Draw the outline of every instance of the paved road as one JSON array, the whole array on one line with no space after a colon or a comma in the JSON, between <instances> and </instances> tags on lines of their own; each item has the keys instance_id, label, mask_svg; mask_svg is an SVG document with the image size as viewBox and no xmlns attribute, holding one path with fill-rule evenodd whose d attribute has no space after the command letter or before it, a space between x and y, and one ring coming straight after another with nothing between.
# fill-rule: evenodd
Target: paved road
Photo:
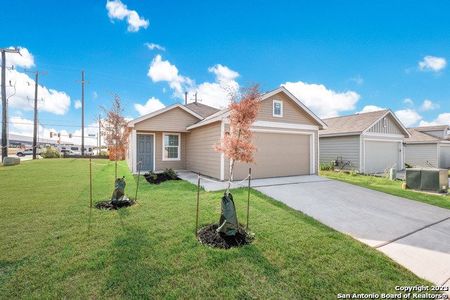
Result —
<instances>
[{"instance_id":1,"label":"paved road","mask_svg":"<svg viewBox=\"0 0 450 300\"><path fill-rule=\"evenodd\" d=\"M419 276L439 285L450 285L450 210L445 209L371 190L345 183L316 176L299 176L283 178L254 180L252 186L261 192L294 208L341 232L349 235L384 253Z\"/></svg>"}]
</instances>

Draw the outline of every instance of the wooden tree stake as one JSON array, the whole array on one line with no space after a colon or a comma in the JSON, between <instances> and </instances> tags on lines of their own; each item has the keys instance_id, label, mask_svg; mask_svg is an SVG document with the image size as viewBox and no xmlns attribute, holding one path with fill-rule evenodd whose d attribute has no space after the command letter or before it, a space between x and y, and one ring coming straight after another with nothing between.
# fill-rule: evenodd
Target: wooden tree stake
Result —
<instances>
[{"instance_id":1,"label":"wooden tree stake","mask_svg":"<svg viewBox=\"0 0 450 300\"><path fill-rule=\"evenodd\" d=\"M200 173L198 173L197 193L196 213L196 227L195 232L196 236L198 236L198 232L199 214L199 204L200 186Z\"/></svg>"},{"instance_id":2,"label":"wooden tree stake","mask_svg":"<svg viewBox=\"0 0 450 300\"><path fill-rule=\"evenodd\" d=\"M137 183L135 195L135 202L137 202L137 198L139 185L140 175L140 170L142 162L140 160L138 163L138 174Z\"/></svg>"},{"instance_id":3,"label":"wooden tree stake","mask_svg":"<svg viewBox=\"0 0 450 300\"><path fill-rule=\"evenodd\" d=\"M248 230L249 226L249 213L250 199L250 195L251 179L251 168L249 168L248 183L248 193L247 210L247 215L246 230Z\"/></svg>"},{"instance_id":4,"label":"wooden tree stake","mask_svg":"<svg viewBox=\"0 0 450 300\"><path fill-rule=\"evenodd\" d=\"M90 187L90 207L91 209L93 205L92 194L92 165L91 156L89 159L89 165Z\"/></svg>"}]
</instances>

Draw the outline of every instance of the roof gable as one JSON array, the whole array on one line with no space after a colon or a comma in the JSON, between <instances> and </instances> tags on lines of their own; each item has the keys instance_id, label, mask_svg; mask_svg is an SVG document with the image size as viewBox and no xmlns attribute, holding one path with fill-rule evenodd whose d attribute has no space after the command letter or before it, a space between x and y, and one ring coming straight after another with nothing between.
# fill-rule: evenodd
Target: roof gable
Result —
<instances>
[{"instance_id":1,"label":"roof gable","mask_svg":"<svg viewBox=\"0 0 450 300\"><path fill-rule=\"evenodd\" d=\"M321 137L322 136L355 135L359 135L364 133L368 131L376 124L385 117L387 116L391 117L393 122L398 126L404 136L408 137L410 134L404 126L398 119L392 111L388 110L380 110L378 111L370 112L330 118L324 120L328 125L328 129L320 132Z\"/></svg>"},{"instance_id":2,"label":"roof gable","mask_svg":"<svg viewBox=\"0 0 450 300\"><path fill-rule=\"evenodd\" d=\"M131 121L127 123L129 127L133 127L138 123L143 121L157 116L167 112L176 108L179 108L183 110L191 115L195 117L199 120L203 120L205 118L204 117L188 108L180 104L175 104L161 109L142 116Z\"/></svg>"}]
</instances>

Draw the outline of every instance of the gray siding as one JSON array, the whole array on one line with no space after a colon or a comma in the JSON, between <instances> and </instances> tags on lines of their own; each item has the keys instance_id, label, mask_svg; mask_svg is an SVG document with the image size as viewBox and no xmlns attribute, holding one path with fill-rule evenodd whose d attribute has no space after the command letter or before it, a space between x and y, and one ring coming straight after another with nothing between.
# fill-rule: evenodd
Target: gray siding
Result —
<instances>
[{"instance_id":1,"label":"gray siding","mask_svg":"<svg viewBox=\"0 0 450 300\"><path fill-rule=\"evenodd\" d=\"M320 163L328 163L337 159L341 157L343 161L351 161L351 169L359 169L360 151L360 139L359 135L355 136L328 137L320 137L319 141L320 145Z\"/></svg>"},{"instance_id":2,"label":"gray siding","mask_svg":"<svg viewBox=\"0 0 450 300\"><path fill-rule=\"evenodd\" d=\"M439 167L442 168L450 169L450 145L440 145L440 163Z\"/></svg>"},{"instance_id":3,"label":"gray siding","mask_svg":"<svg viewBox=\"0 0 450 300\"><path fill-rule=\"evenodd\" d=\"M368 132L376 133L391 134L403 134L402 130L401 129L396 123L391 115L387 115L389 116L386 116L386 123L385 125L384 118L381 119L368 130Z\"/></svg>"},{"instance_id":4,"label":"gray siding","mask_svg":"<svg viewBox=\"0 0 450 300\"><path fill-rule=\"evenodd\" d=\"M438 167L437 148L437 144L405 144L405 163L411 165L415 167L429 167L430 165L434 167Z\"/></svg>"},{"instance_id":5,"label":"gray siding","mask_svg":"<svg viewBox=\"0 0 450 300\"><path fill-rule=\"evenodd\" d=\"M421 131L424 133L437 137L444 139L447 138L446 132L443 130L435 130L431 131Z\"/></svg>"}]
</instances>

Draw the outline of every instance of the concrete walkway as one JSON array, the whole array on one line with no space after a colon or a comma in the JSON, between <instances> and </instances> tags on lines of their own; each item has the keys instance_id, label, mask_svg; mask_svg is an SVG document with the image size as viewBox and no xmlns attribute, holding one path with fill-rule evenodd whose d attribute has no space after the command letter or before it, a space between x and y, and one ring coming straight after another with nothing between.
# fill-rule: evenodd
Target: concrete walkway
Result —
<instances>
[{"instance_id":1,"label":"concrete walkway","mask_svg":"<svg viewBox=\"0 0 450 300\"><path fill-rule=\"evenodd\" d=\"M253 187L259 191L296 209L339 231L349 235L370 246L384 253L419 276L432 282L437 285L445 285L450 286L450 210L437 207L419 202L398 197L349 184L316 176L300 176L287 178L279 178L271 180L255 180Z\"/></svg>"}]
</instances>

